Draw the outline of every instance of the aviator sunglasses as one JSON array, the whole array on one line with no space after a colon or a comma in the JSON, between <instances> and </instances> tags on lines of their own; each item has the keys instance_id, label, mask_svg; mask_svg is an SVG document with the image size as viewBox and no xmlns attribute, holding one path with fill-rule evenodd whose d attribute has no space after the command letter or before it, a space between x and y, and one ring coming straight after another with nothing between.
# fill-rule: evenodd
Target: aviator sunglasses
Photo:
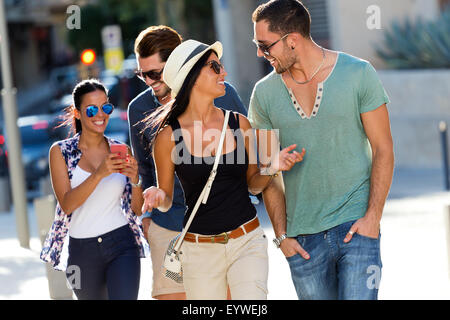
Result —
<instances>
[{"instance_id":1,"label":"aviator sunglasses","mask_svg":"<svg viewBox=\"0 0 450 320\"><path fill-rule=\"evenodd\" d=\"M86 114L89 118L93 117L98 113L99 109L98 107L94 105L91 105L86 108ZM114 106L110 103L104 103L101 108L104 114L110 115L113 112L114 108Z\"/></svg>"},{"instance_id":2,"label":"aviator sunglasses","mask_svg":"<svg viewBox=\"0 0 450 320\"><path fill-rule=\"evenodd\" d=\"M270 56L270 52L269 50L280 41L282 40L289 35L291 34L289 32L282 37L276 41L269 45L266 45L258 42L257 40L253 39L252 41L254 42L258 49L260 49L263 54L267 56Z\"/></svg>"},{"instance_id":3,"label":"aviator sunglasses","mask_svg":"<svg viewBox=\"0 0 450 320\"><path fill-rule=\"evenodd\" d=\"M222 68L224 68L223 64L221 64L214 60L211 60L205 64L205 66L210 65L213 70L216 74L220 74Z\"/></svg>"},{"instance_id":4,"label":"aviator sunglasses","mask_svg":"<svg viewBox=\"0 0 450 320\"><path fill-rule=\"evenodd\" d=\"M163 67L160 72L152 71L154 70L147 71L145 72L140 69L135 71L135 73L139 78L145 82L146 77L150 78L152 80L157 81L161 80L161 75L164 69Z\"/></svg>"}]
</instances>

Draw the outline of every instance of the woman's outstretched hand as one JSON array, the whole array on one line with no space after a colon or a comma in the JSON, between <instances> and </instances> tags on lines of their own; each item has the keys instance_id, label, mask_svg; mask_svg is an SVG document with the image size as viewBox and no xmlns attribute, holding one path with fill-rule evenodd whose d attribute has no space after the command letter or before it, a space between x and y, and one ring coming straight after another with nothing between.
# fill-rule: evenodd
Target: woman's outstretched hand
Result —
<instances>
[{"instance_id":1,"label":"woman's outstretched hand","mask_svg":"<svg viewBox=\"0 0 450 320\"><path fill-rule=\"evenodd\" d=\"M144 203L142 207L142 213L149 212L150 212L155 208L157 208L162 204L166 197L166 193L161 189L158 188L154 186L152 186L148 188L143 192L144 202Z\"/></svg>"}]
</instances>

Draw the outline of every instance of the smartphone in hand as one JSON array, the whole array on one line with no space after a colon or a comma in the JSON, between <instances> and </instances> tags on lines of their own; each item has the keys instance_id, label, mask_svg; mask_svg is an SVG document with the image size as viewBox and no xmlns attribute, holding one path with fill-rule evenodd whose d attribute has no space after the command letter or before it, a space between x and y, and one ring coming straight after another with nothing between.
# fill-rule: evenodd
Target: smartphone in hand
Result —
<instances>
[{"instance_id":1,"label":"smartphone in hand","mask_svg":"<svg viewBox=\"0 0 450 320\"><path fill-rule=\"evenodd\" d=\"M128 153L128 149L127 145L123 144L117 144L115 145L111 145L110 148L111 153L118 154L119 154L118 157L120 159L126 159Z\"/></svg>"}]
</instances>

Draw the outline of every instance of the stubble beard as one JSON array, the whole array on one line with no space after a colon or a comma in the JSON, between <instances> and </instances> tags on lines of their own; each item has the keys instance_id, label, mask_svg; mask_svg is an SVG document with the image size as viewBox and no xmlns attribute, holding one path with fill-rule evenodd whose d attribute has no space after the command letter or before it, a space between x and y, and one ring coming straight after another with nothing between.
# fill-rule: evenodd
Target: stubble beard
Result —
<instances>
[{"instance_id":1,"label":"stubble beard","mask_svg":"<svg viewBox=\"0 0 450 320\"><path fill-rule=\"evenodd\" d=\"M277 66L275 67L275 71L279 74L281 74L285 72L293 66L296 62L296 55L290 50L286 49L286 46L283 52L282 59L284 61L282 61L276 57L272 57L277 60Z\"/></svg>"},{"instance_id":2,"label":"stubble beard","mask_svg":"<svg viewBox=\"0 0 450 320\"><path fill-rule=\"evenodd\" d=\"M165 83L163 83L163 87L159 90L157 91L159 92L154 92L156 97L160 98L164 98L166 96L170 94L171 90Z\"/></svg>"}]
</instances>

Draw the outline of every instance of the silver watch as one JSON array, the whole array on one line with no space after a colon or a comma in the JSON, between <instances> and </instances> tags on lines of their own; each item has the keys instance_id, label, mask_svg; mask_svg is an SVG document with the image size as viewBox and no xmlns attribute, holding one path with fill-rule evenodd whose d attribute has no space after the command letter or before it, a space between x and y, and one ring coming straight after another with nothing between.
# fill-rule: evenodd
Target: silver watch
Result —
<instances>
[{"instance_id":1,"label":"silver watch","mask_svg":"<svg viewBox=\"0 0 450 320\"><path fill-rule=\"evenodd\" d=\"M285 239L287 238L287 234L285 233L281 235L280 236L273 239L273 241L276 247L279 248L280 248L281 242Z\"/></svg>"}]
</instances>

